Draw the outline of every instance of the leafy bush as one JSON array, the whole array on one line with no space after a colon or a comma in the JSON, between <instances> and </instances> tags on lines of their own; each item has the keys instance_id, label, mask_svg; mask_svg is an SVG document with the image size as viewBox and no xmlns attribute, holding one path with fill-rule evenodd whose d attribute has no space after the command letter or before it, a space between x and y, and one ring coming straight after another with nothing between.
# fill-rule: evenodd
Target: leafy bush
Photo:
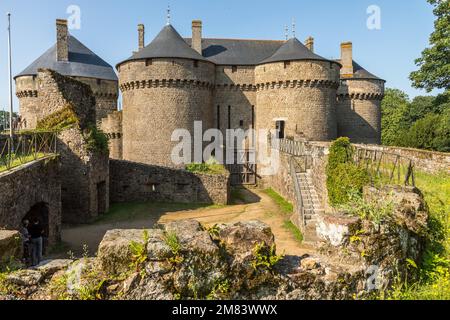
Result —
<instances>
[{"instance_id":1,"label":"leafy bush","mask_svg":"<svg viewBox=\"0 0 450 320\"><path fill-rule=\"evenodd\" d=\"M207 174L225 174L226 170L224 166L220 164L200 163L194 163L186 165L186 170L192 173Z\"/></svg>"},{"instance_id":2,"label":"leafy bush","mask_svg":"<svg viewBox=\"0 0 450 320\"><path fill-rule=\"evenodd\" d=\"M79 123L79 119L73 110L70 106L66 106L60 110L55 112L41 120L37 124L37 130L59 131L70 127Z\"/></svg>"},{"instance_id":3,"label":"leafy bush","mask_svg":"<svg viewBox=\"0 0 450 320\"><path fill-rule=\"evenodd\" d=\"M353 161L353 157L354 151L348 138L340 138L334 142L330 148L330 151L328 163L326 170L327 178L327 186L330 204L333 206L343 205L347 203L351 200L351 194L362 194L363 187L369 183L369 175L366 170L357 166Z\"/></svg>"},{"instance_id":4,"label":"leafy bush","mask_svg":"<svg viewBox=\"0 0 450 320\"><path fill-rule=\"evenodd\" d=\"M130 266L132 270L141 274L141 276L145 276L145 265L148 259L148 253L147 248L149 241L149 235L146 229L143 233L143 243L139 242L132 241L130 244L130 248L132 255L132 260Z\"/></svg>"},{"instance_id":5,"label":"leafy bush","mask_svg":"<svg viewBox=\"0 0 450 320\"><path fill-rule=\"evenodd\" d=\"M109 141L107 136L99 129L95 126L91 126L87 131L85 134L85 139L87 143L87 148L92 152L98 152L105 153L105 154L109 152L109 148L108 143Z\"/></svg>"},{"instance_id":6,"label":"leafy bush","mask_svg":"<svg viewBox=\"0 0 450 320\"><path fill-rule=\"evenodd\" d=\"M254 248L253 252L255 256L252 262L252 266L255 271L261 269L265 270L272 271L276 264L284 258L276 254L276 249L275 244L269 248L263 243L259 243Z\"/></svg>"}]
</instances>

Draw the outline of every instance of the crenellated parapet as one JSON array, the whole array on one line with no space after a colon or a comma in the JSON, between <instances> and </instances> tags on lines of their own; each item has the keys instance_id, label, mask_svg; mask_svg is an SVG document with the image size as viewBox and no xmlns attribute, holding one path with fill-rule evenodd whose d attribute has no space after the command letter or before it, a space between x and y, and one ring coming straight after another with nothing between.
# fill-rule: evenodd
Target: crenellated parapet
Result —
<instances>
[{"instance_id":1,"label":"crenellated parapet","mask_svg":"<svg viewBox=\"0 0 450 320\"><path fill-rule=\"evenodd\" d=\"M38 91L36 90L22 90L24 91L20 91L16 92L17 99L18 98L34 98L38 97Z\"/></svg>"},{"instance_id":2,"label":"crenellated parapet","mask_svg":"<svg viewBox=\"0 0 450 320\"><path fill-rule=\"evenodd\" d=\"M339 83L335 81L329 80L308 79L306 80L287 80L283 81L260 83L255 86L258 91L262 90L275 89L286 89L291 88L291 89L304 87L307 88L330 88L335 90L339 87Z\"/></svg>"},{"instance_id":3,"label":"crenellated parapet","mask_svg":"<svg viewBox=\"0 0 450 320\"><path fill-rule=\"evenodd\" d=\"M142 80L126 82L120 84L120 90L123 92L134 90L149 88L184 88L191 89L212 90L214 87L213 83L208 82L189 79L151 79L149 80Z\"/></svg>"},{"instance_id":4,"label":"crenellated parapet","mask_svg":"<svg viewBox=\"0 0 450 320\"><path fill-rule=\"evenodd\" d=\"M236 83L238 84L230 83L231 84L226 83L224 84L216 84L215 87L216 90L221 90L240 91L244 91L255 92L257 91L257 87L253 84L242 84Z\"/></svg>"}]
</instances>

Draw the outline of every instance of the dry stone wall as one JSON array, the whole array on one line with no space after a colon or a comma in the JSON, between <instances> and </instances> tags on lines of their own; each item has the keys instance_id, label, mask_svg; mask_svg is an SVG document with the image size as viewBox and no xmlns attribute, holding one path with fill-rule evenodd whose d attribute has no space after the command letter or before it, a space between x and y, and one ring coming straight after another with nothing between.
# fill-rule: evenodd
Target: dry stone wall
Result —
<instances>
[{"instance_id":1,"label":"dry stone wall","mask_svg":"<svg viewBox=\"0 0 450 320\"><path fill-rule=\"evenodd\" d=\"M193 174L189 172L162 167L117 160L110 160L110 173L111 185L110 196L111 202L125 202L136 201L143 202L147 201L160 202L191 203L216 204L228 204L230 190L229 175L213 175Z\"/></svg>"},{"instance_id":2,"label":"dry stone wall","mask_svg":"<svg viewBox=\"0 0 450 320\"><path fill-rule=\"evenodd\" d=\"M22 220L28 215L34 206L39 205L41 210L46 212L40 212L45 215L43 223L47 222L48 226L48 232L47 236L50 244L53 244L60 240L61 234L61 191L60 170L57 158L53 157L39 160L0 174L0 229L20 230Z\"/></svg>"}]
</instances>

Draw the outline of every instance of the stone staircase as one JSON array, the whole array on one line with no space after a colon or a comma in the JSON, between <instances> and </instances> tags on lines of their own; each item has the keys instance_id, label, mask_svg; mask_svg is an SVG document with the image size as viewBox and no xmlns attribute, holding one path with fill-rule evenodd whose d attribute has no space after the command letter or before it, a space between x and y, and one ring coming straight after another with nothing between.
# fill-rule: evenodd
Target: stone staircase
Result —
<instances>
[{"instance_id":1,"label":"stone staircase","mask_svg":"<svg viewBox=\"0 0 450 320\"><path fill-rule=\"evenodd\" d=\"M319 198L312 181L311 170L307 170L306 172L302 173L297 173L297 176L300 187L300 193L303 201L304 213L305 224L304 235L305 242L316 242L318 239L316 233L316 228L317 216L320 214L324 214L324 210L320 202Z\"/></svg>"}]
</instances>

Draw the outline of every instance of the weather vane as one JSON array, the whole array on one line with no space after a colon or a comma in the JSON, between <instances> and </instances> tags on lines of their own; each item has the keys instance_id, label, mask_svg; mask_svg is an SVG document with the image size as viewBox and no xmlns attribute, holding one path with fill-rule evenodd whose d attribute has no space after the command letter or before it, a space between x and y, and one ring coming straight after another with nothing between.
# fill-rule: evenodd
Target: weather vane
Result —
<instances>
[{"instance_id":1,"label":"weather vane","mask_svg":"<svg viewBox=\"0 0 450 320\"><path fill-rule=\"evenodd\" d=\"M292 18L292 28L293 38L297 37L296 36L296 23L295 18Z\"/></svg>"},{"instance_id":2,"label":"weather vane","mask_svg":"<svg viewBox=\"0 0 450 320\"><path fill-rule=\"evenodd\" d=\"M168 4L167 11L167 25L170 25L171 23L171 13L170 4Z\"/></svg>"}]
</instances>

